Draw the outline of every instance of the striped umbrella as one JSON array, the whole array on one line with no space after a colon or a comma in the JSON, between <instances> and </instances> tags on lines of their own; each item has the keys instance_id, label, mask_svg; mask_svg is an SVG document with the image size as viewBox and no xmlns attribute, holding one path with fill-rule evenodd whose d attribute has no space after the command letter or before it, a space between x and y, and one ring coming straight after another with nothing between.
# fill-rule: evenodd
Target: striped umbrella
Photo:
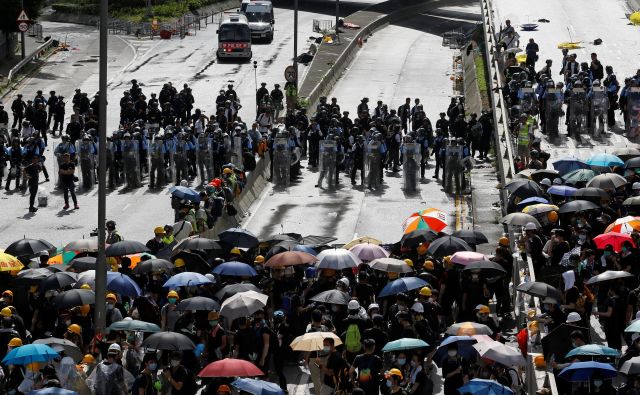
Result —
<instances>
[{"instance_id":1,"label":"striped umbrella","mask_svg":"<svg viewBox=\"0 0 640 395\"><path fill-rule=\"evenodd\" d=\"M616 232L626 234L630 234L636 231L640 231L640 217L626 216L618 219L612 223L606 228L605 233L612 232Z\"/></svg>"},{"instance_id":2,"label":"striped umbrella","mask_svg":"<svg viewBox=\"0 0 640 395\"><path fill-rule=\"evenodd\" d=\"M405 234L418 229L430 229L436 232L442 231L448 224L449 220L447 214L440 210L435 208L428 208L415 213L414 213L403 222L403 229Z\"/></svg>"},{"instance_id":3,"label":"striped umbrella","mask_svg":"<svg viewBox=\"0 0 640 395\"><path fill-rule=\"evenodd\" d=\"M24 266L19 259L14 256L4 252L0 252L0 271L17 271L21 270Z\"/></svg>"}]
</instances>

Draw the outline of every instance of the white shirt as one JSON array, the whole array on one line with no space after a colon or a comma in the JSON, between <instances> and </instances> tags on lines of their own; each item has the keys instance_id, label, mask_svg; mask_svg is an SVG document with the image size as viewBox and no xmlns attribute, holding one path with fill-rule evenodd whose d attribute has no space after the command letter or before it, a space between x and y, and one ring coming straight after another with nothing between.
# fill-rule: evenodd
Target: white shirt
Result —
<instances>
[{"instance_id":1,"label":"white shirt","mask_svg":"<svg viewBox=\"0 0 640 395\"><path fill-rule=\"evenodd\" d=\"M178 242L188 237L193 231L193 227L189 221L178 221L173 225L174 233L174 237L177 243Z\"/></svg>"}]
</instances>

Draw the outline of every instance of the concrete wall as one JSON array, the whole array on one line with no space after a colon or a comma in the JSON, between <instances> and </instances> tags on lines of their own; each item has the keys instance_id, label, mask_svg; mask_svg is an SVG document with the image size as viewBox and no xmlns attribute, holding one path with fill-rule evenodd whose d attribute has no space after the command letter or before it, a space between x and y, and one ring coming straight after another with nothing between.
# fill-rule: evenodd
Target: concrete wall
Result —
<instances>
[{"instance_id":1,"label":"concrete wall","mask_svg":"<svg viewBox=\"0 0 640 395\"><path fill-rule=\"evenodd\" d=\"M482 108L482 102L477 80L477 72L474 58L477 53L477 48L473 44L469 44L461 50L463 77L463 88L465 99L465 107L468 114L473 113L480 114ZM470 45L476 48L469 51L467 50Z\"/></svg>"}]
</instances>

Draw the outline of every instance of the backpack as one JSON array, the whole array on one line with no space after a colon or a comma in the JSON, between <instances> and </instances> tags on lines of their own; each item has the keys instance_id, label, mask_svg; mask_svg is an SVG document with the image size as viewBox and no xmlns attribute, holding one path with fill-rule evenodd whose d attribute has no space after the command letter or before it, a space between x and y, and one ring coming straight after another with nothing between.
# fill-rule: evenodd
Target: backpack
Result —
<instances>
[{"instance_id":1,"label":"backpack","mask_svg":"<svg viewBox=\"0 0 640 395\"><path fill-rule=\"evenodd\" d=\"M346 333L345 342L346 350L351 353L358 353L361 349L362 345L361 344L361 336L359 328L357 324L353 323L348 326Z\"/></svg>"}]
</instances>

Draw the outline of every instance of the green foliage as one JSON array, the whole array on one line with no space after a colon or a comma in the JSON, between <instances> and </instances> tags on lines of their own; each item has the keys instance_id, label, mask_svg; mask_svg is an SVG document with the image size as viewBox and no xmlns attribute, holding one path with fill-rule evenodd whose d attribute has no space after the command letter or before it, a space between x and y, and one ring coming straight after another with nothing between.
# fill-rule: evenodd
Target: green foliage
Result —
<instances>
[{"instance_id":1,"label":"green foliage","mask_svg":"<svg viewBox=\"0 0 640 395\"><path fill-rule=\"evenodd\" d=\"M487 92L488 88L487 78L486 73L486 68L484 58L481 54L476 54L474 57L475 66L476 70L476 76L478 87L481 92Z\"/></svg>"},{"instance_id":2,"label":"green foliage","mask_svg":"<svg viewBox=\"0 0 640 395\"><path fill-rule=\"evenodd\" d=\"M18 32L16 19L20 13L21 9L21 0L1 0L2 8L0 12L0 30L7 32ZM24 0L24 9L28 16L33 20L37 19L40 15L42 8L44 4L44 0Z\"/></svg>"}]
</instances>

